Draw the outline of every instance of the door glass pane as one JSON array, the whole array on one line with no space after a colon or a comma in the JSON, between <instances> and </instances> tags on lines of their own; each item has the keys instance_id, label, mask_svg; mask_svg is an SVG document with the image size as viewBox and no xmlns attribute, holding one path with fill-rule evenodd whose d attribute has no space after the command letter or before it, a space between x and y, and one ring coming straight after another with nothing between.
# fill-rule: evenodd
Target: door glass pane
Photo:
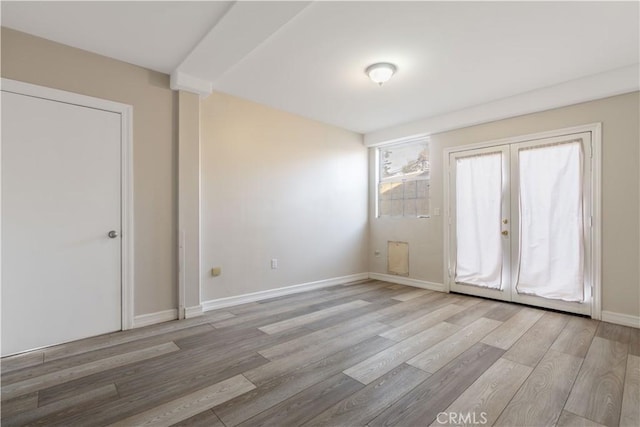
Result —
<instances>
[{"instance_id":1,"label":"door glass pane","mask_svg":"<svg viewBox=\"0 0 640 427\"><path fill-rule=\"evenodd\" d=\"M583 260L584 256L583 227L582 143L578 140L563 143L522 149L518 152L519 172L520 232L520 248L519 271L516 287L517 293L534 295L546 298L570 301L584 301L584 283Z\"/></svg>"},{"instance_id":2,"label":"door glass pane","mask_svg":"<svg viewBox=\"0 0 640 427\"><path fill-rule=\"evenodd\" d=\"M500 231L502 192L502 154L498 152L456 159L456 261L455 282L497 289L502 289L502 244Z\"/></svg>"}]
</instances>

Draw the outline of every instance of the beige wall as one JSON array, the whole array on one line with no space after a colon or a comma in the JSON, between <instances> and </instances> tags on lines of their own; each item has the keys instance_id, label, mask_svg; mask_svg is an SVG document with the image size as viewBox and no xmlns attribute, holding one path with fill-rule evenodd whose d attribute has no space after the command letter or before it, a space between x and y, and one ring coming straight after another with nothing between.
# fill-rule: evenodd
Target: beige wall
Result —
<instances>
[{"instance_id":1,"label":"beige wall","mask_svg":"<svg viewBox=\"0 0 640 427\"><path fill-rule=\"evenodd\" d=\"M438 283L443 281L442 216L425 219L371 219L367 225L366 188L367 155L359 135L225 95L215 93L201 103L202 159L202 301L367 271L367 240L369 240L369 271L386 272L386 240L409 241L411 277ZM2 77L126 103L134 106L135 252L135 314L150 313L177 307L177 117L178 107L177 94L169 89L169 76L18 32L2 28ZM635 315L640 315L640 164L638 92L434 135L431 141L432 175L432 207L442 209L442 149L447 147L595 122L603 122L603 310ZM223 266L223 275L212 279L208 270L214 266ZM269 259L279 258L280 269L270 270ZM190 304L195 303L195 290L188 286ZM377 248L383 253L379 258L372 254Z\"/></svg>"},{"instance_id":2,"label":"beige wall","mask_svg":"<svg viewBox=\"0 0 640 427\"><path fill-rule=\"evenodd\" d=\"M602 240L603 310L638 316L640 312L640 273L638 268L640 231L639 168L640 142L639 96L637 92L599 100L433 135L430 142L431 176L431 206L444 212L443 199L442 158L444 148L598 122L603 124L602 149ZM372 272L386 273L386 240L408 241L410 245L410 277L437 283L443 283L443 216L433 216L428 219L370 218L370 264ZM374 256L375 249L383 253L378 257Z\"/></svg>"},{"instance_id":3,"label":"beige wall","mask_svg":"<svg viewBox=\"0 0 640 427\"><path fill-rule=\"evenodd\" d=\"M176 164L177 136L176 115L177 111L175 93L169 89L169 76L8 29L2 27L1 54L1 73L2 77L133 105L134 197L135 221L135 315L176 308L177 304L176 232L177 216Z\"/></svg>"},{"instance_id":4,"label":"beige wall","mask_svg":"<svg viewBox=\"0 0 640 427\"><path fill-rule=\"evenodd\" d=\"M367 152L360 135L226 95L215 93L201 102L202 230L202 297L204 301L358 273L367 272ZM211 277L210 269L215 266L222 266L222 276ZM270 261L273 257L279 259L279 269L271 270Z\"/></svg>"}]
</instances>

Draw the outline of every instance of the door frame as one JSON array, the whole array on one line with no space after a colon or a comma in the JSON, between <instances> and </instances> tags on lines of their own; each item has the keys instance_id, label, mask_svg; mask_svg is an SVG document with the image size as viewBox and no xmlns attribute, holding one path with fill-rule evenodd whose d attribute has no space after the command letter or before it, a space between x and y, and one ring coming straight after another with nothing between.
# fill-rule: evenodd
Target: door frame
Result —
<instances>
[{"instance_id":1,"label":"door frame","mask_svg":"<svg viewBox=\"0 0 640 427\"><path fill-rule=\"evenodd\" d=\"M583 125L529 134L446 148L443 149L443 176L444 242L444 251L443 280L445 292L450 292L450 284L453 277L450 242L451 235L450 228L452 221L450 205L450 179L451 169L449 161L450 154L457 152L523 142L572 134L591 132L591 159L585 157L585 164L590 159L591 171L591 191L590 210L592 214L590 221L591 225L591 254L585 258L585 266L591 279L591 317L600 321L602 312L601 303L602 296L601 287L601 262L602 258L601 243L602 218L601 211L601 161L602 143L601 138L602 124L598 122Z\"/></svg>"},{"instance_id":2,"label":"door frame","mask_svg":"<svg viewBox=\"0 0 640 427\"><path fill-rule=\"evenodd\" d=\"M115 113L120 115L121 131L121 157L120 161L121 179L121 301L121 318L122 330L131 329L133 325L134 313L134 219L133 184L133 107L130 105L37 85L9 79L1 78L1 91L50 100Z\"/></svg>"}]
</instances>

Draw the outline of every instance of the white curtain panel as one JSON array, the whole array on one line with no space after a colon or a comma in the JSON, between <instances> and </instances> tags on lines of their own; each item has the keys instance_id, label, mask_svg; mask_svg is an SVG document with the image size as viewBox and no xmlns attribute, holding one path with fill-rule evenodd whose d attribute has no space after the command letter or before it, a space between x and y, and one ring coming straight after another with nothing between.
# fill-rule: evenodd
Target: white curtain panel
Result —
<instances>
[{"instance_id":1,"label":"white curtain panel","mask_svg":"<svg viewBox=\"0 0 640 427\"><path fill-rule=\"evenodd\" d=\"M584 271L583 213L582 209L583 189L583 160L582 145L580 141L569 141L564 143L521 149L518 154L519 168L520 234L520 251L516 289L518 293L534 295L546 298L568 301L584 301Z\"/></svg>"},{"instance_id":2,"label":"white curtain panel","mask_svg":"<svg viewBox=\"0 0 640 427\"><path fill-rule=\"evenodd\" d=\"M456 159L456 261L455 282L496 289L502 289L502 250L501 233L502 175L502 153L498 152Z\"/></svg>"}]
</instances>

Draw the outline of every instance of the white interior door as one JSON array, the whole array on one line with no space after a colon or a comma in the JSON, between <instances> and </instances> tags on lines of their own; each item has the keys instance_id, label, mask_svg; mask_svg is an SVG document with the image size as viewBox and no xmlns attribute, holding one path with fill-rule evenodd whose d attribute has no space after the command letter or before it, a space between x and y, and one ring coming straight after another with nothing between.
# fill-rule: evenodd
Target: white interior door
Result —
<instances>
[{"instance_id":1,"label":"white interior door","mask_svg":"<svg viewBox=\"0 0 640 427\"><path fill-rule=\"evenodd\" d=\"M515 143L480 149L455 152L449 155L450 181L450 223L449 286L452 291L584 314L591 314L591 278L588 264L591 248L590 223L591 169L585 159L591 158L591 133L582 133Z\"/></svg>"},{"instance_id":2,"label":"white interior door","mask_svg":"<svg viewBox=\"0 0 640 427\"><path fill-rule=\"evenodd\" d=\"M121 329L121 240L119 236L108 237L109 231L119 233L121 228L121 123L119 114L15 93L2 92L2 356Z\"/></svg>"}]
</instances>

